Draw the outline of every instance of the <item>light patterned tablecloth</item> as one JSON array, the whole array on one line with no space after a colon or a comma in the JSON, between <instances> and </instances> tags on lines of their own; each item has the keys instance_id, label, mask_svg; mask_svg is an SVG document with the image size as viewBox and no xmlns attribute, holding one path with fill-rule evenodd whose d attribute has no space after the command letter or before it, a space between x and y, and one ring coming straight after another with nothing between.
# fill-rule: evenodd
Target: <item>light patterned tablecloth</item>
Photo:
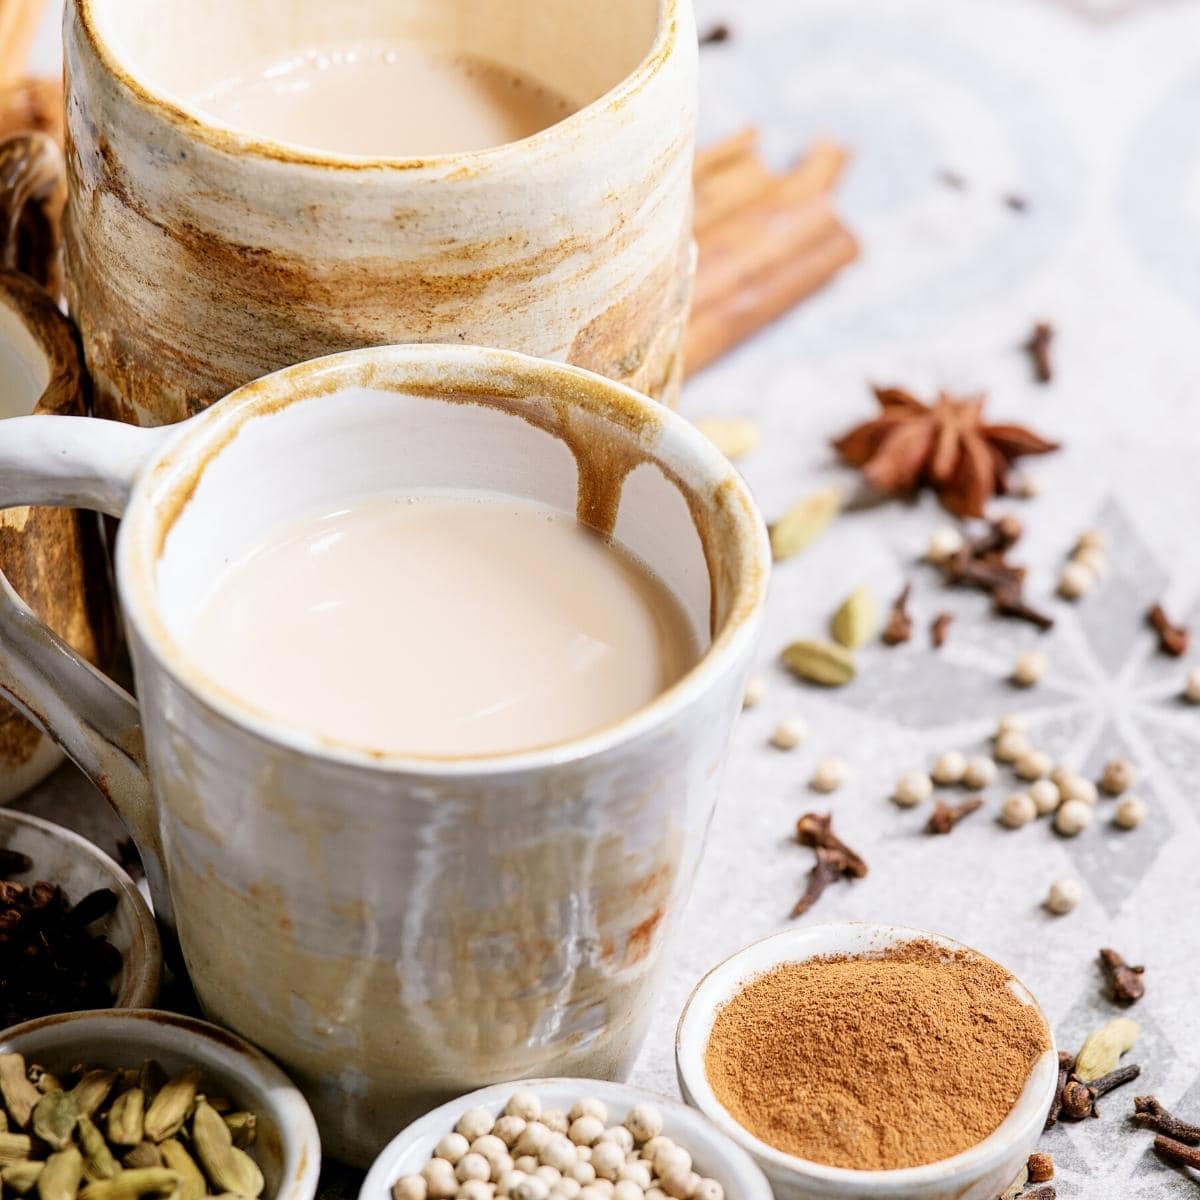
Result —
<instances>
[{"instance_id":1,"label":"light patterned tablecloth","mask_svg":"<svg viewBox=\"0 0 1200 1200\"><path fill-rule=\"evenodd\" d=\"M946 592L918 559L941 514L930 501L851 513L804 556L777 569L761 654L771 693L738 727L722 805L635 1082L673 1094L672 1030L689 989L705 970L749 941L785 927L812 857L790 840L798 814L827 804L805 788L816 758L836 753L853 764L850 784L828 801L840 832L872 865L866 881L832 888L807 920L872 919L942 930L1000 958L1035 988L1066 1047L1115 1011L1104 998L1094 952L1106 944L1147 965L1147 998L1137 1007L1144 1089L1200 1120L1200 711L1177 700L1185 666L1156 654L1142 616L1152 601L1200 625L1200 3L1170 0L700 0L701 24L727 19L733 40L703 51L704 140L754 121L780 166L816 135L836 136L855 150L841 205L864 245L863 259L830 290L688 386L685 413L749 415L761 424L764 444L744 461L745 473L769 516L823 483L848 477L826 449L829 437L872 412L866 380L991 391L994 415L1026 422L1067 444L1063 453L1033 463L1045 494L1016 507L1029 527L1017 557L1032 564L1031 598L1046 598L1074 536L1093 525L1110 536L1110 574L1078 607L1051 601L1059 622L1051 635L990 617L983 597ZM1137 832L1117 833L1104 818L1077 840L1058 839L1044 824L1009 833L993 821L1009 779L990 789L989 808L943 839L923 836L924 811L901 812L886 800L898 773L946 748L982 749L998 714L1025 712L1037 745L1093 773L1116 752L1136 760L1152 815ZM836 693L801 688L774 664L785 641L822 632L830 610L860 581L888 599L912 578L918 633L907 647L865 649L859 679ZM1127 1119L1133 1088L1102 1105L1103 1118L1049 1134L1064 1198L1193 1197L1199 1186L1162 1166ZM1019 344L1041 317L1057 326L1055 383L1037 388ZM1003 681L1017 652L1036 642L1052 664L1043 686L1020 693ZM1050 881L1072 875L1084 884L1084 901L1073 915L1055 920L1040 905ZM796 714L812 727L808 746L788 756L765 746L774 723ZM77 814L80 791L65 771L33 803L48 815ZM941 607L958 615L943 651L929 649L926 622ZM1013 192L1029 199L1023 214L1003 202ZM966 181L959 191L939 178L948 169Z\"/></svg>"}]
</instances>

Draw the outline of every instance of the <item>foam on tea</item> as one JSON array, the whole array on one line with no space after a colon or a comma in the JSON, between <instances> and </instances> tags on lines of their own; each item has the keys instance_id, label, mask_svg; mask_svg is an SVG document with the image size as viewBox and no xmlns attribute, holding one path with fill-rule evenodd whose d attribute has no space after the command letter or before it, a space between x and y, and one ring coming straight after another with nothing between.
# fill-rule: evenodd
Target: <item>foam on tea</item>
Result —
<instances>
[{"instance_id":1,"label":"foam on tea","mask_svg":"<svg viewBox=\"0 0 1200 1200\"><path fill-rule=\"evenodd\" d=\"M485 492L376 497L299 521L234 563L217 580L184 640L189 654L212 680L271 719L360 747L398 753L445 756L504 753L566 741L610 725L645 705L690 669L700 652L691 624L675 596L640 561L566 515L533 502Z\"/></svg>"},{"instance_id":2,"label":"foam on tea","mask_svg":"<svg viewBox=\"0 0 1200 1200\"><path fill-rule=\"evenodd\" d=\"M381 157L414 157L474 151L520 140L560 121L575 109L567 100L530 77L476 56L404 42L385 46L315 49L288 59L264 61L259 70L218 83L191 99L194 105L225 125L275 140L332 153Z\"/></svg>"}]
</instances>

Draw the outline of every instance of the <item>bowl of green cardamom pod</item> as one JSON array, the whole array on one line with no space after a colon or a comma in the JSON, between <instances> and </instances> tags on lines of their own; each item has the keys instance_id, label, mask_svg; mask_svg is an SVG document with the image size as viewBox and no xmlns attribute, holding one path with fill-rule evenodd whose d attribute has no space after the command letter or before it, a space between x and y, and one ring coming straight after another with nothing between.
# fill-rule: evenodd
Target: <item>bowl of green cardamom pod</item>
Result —
<instances>
[{"instance_id":1,"label":"bowl of green cardamom pod","mask_svg":"<svg viewBox=\"0 0 1200 1200\"><path fill-rule=\"evenodd\" d=\"M0 1179L4 1195L43 1200L236 1200L312 1200L316 1191L321 1158L319 1134L307 1101L277 1066L253 1046L226 1030L183 1015L145 1009L113 1009L49 1016L14 1026L0 1034Z\"/></svg>"}]
</instances>

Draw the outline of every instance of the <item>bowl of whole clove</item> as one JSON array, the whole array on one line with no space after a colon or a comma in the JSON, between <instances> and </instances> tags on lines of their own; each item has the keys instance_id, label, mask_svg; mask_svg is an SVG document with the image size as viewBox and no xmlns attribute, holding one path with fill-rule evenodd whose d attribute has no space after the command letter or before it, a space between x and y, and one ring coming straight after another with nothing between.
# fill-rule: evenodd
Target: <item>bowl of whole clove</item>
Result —
<instances>
[{"instance_id":1,"label":"bowl of whole clove","mask_svg":"<svg viewBox=\"0 0 1200 1200\"><path fill-rule=\"evenodd\" d=\"M5 1194L44 1200L202 1200L208 1197L248 1200L313 1200L320 1172L321 1144L312 1112L298 1089L265 1054L229 1031L187 1016L148 1009L113 1009L44 1017L0 1033L0 1176Z\"/></svg>"},{"instance_id":2,"label":"bowl of whole clove","mask_svg":"<svg viewBox=\"0 0 1200 1200\"><path fill-rule=\"evenodd\" d=\"M161 972L161 948L153 915L130 876L114 861L86 839L54 823L10 810L0 810L0 1029L43 1015L104 1007L145 1007L157 998Z\"/></svg>"}]
</instances>

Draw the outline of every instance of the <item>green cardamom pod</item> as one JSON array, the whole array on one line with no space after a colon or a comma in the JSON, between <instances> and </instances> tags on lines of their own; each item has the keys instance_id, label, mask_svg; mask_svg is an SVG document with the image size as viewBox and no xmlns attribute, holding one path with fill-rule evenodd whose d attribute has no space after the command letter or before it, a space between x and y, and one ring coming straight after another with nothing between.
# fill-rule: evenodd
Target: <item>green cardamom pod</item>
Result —
<instances>
[{"instance_id":1,"label":"green cardamom pod","mask_svg":"<svg viewBox=\"0 0 1200 1200\"><path fill-rule=\"evenodd\" d=\"M40 1093L27 1077L24 1059L21 1054L0 1054L0 1093L11 1122L22 1129L27 1127L34 1107L40 1098Z\"/></svg>"},{"instance_id":2,"label":"green cardamom pod","mask_svg":"<svg viewBox=\"0 0 1200 1200\"><path fill-rule=\"evenodd\" d=\"M843 494L839 487L831 487L817 492L803 499L791 507L771 529L770 535L773 557L779 562L802 552L825 530L841 510Z\"/></svg>"},{"instance_id":3,"label":"green cardamom pod","mask_svg":"<svg viewBox=\"0 0 1200 1200\"><path fill-rule=\"evenodd\" d=\"M180 1182L172 1196L172 1200L202 1200L207 1191L206 1181L195 1161L179 1140L171 1138L165 1140L158 1146L165 1166L180 1175Z\"/></svg>"},{"instance_id":4,"label":"green cardamom pod","mask_svg":"<svg viewBox=\"0 0 1200 1200\"><path fill-rule=\"evenodd\" d=\"M234 1145L242 1149L249 1147L255 1141L257 1120L256 1114L245 1111L223 1113L223 1119L231 1132Z\"/></svg>"},{"instance_id":5,"label":"green cardamom pod","mask_svg":"<svg viewBox=\"0 0 1200 1200\"><path fill-rule=\"evenodd\" d=\"M54 1150L63 1150L70 1144L75 1127L80 1115L76 1101L72 1094L53 1090L42 1095L32 1113L32 1131Z\"/></svg>"},{"instance_id":6,"label":"green cardamom pod","mask_svg":"<svg viewBox=\"0 0 1200 1200\"><path fill-rule=\"evenodd\" d=\"M163 1165L162 1157L157 1146L150 1142L144 1141L134 1147L123 1156L122 1163L127 1169L138 1169L152 1167L159 1167Z\"/></svg>"},{"instance_id":7,"label":"green cardamom pod","mask_svg":"<svg viewBox=\"0 0 1200 1200\"><path fill-rule=\"evenodd\" d=\"M157 1143L177 1133L182 1127L189 1114L196 1096L201 1073L197 1067L189 1067L178 1076L163 1085L146 1111L144 1122L144 1133L146 1138Z\"/></svg>"},{"instance_id":8,"label":"green cardamom pod","mask_svg":"<svg viewBox=\"0 0 1200 1200\"><path fill-rule=\"evenodd\" d=\"M879 609L874 593L865 585L861 585L850 594L836 611L831 622L831 632L836 641L850 650L858 649L873 639L879 628Z\"/></svg>"},{"instance_id":9,"label":"green cardamom pod","mask_svg":"<svg viewBox=\"0 0 1200 1200\"><path fill-rule=\"evenodd\" d=\"M144 1135L145 1096L140 1086L134 1086L121 1093L113 1103L107 1117L107 1137L113 1144L134 1146L143 1141Z\"/></svg>"},{"instance_id":10,"label":"green cardamom pod","mask_svg":"<svg viewBox=\"0 0 1200 1200\"><path fill-rule=\"evenodd\" d=\"M0 1135L0 1166L6 1166L27 1160L31 1157L33 1149L32 1138L24 1134L5 1133Z\"/></svg>"},{"instance_id":11,"label":"green cardamom pod","mask_svg":"<svg viewBox=\"0 0 1200 1200\"><path fill-rule=\"evenodd\" d=\"M111 1178L118 1174L121 1168L99 1129L91 1119L82 1115L78 1122L79 1141L84 1157L84 1174L89 1181L97 1181Z\"/></svg>"},{"instance_id":12,"label":"green cardamom pod","mask_svg":"<svg viewBox=\"0 0 1200 1200\"><path fill-rule=\"evenodd\" d=\"M230 1100L222 1096L211 1096L206 1098L206 1102L216 1111L223 1116L233 1111L234 1106Z\"/></svg>"},{"instance_id":13,"label":"green cardamom pod","mask_svg":"<svg viewBox=\"0 0 1200 1200\"><path fill-rule=\"evenodd\" d=\"M36 1184L45 1164L41 1162L24 1161L8 1165L0 1171L0 1176L6 1189L13 1191L19 1195L23 1195L31 1191Z\"/></svg>"},{"instance_id":14,"label":"green cardamom pod","mask_svg":"<svg viewBox=\"0 0 1200 1200\"><path fill-rule=\"evenodd\" d=\"M79 1200L139 1200L146 1196L171 1194L180 1184L180 1177L177 1172L163 1168L143 1168L123 1171L111 1179L90 1183L79 1194Z\"/></svg>"},{"instance_id":15,"label":"green cardamom pod","mask_svg":"<svg viewBox=\"0 0 1200 1200\"><path fill-rule=\"evenodd\" d=\"M1116 1018L1089 1035L1077 1055L1074 1070L1075 1075L1085 1083L1089 1083L1114 1070L1122 1056L1133 1048L1139 1033L1138 1023L1129 1018Z\"/></svg>"},{"instance_id":16,"label":"green cardamom pod","mask_svg":"<svg viewBox=\"0 0 1200 1200\"><path fill-rule=\"evenodd\" d=\"M137 1084L144 1093L146 1106L149 1106L162 1088L169 1081L166 1073L156 1059L146 1059L140 1069Z\"/></svg>"},{"instance_id":17,"label":"green cardamom pod","mask_svg":"<svg viewBox=\"0 0 1200 1200\"><path fill-rule=\"evenodd\" d=\"M78 1192L83 1172L83 1160L80 1151L73 1145L50 1155L37 1179L37 1189L39 1200L75 1200Z\"/></svg>"},{"instance_id":18,"label":"green cardamom pod","mask_svg":"<svg viewBox=\"0 0 1200 1200\"><path fill-rule=\"evenodd\" d=\"M9 1125L7 1113L3 1108L0 1108L0 1133L5 1133L9 1132Z\"/></svg>"},{"instance_id":19,"label":"green cardamom pod","mask_svg":"<svg viewBox=\"0 0 1200 1200\"><path fill-rule=\"evenodd\" d=\"M854 678L856 670L853 654L843 646L836 643L821 640L795 641L784 649L782 657L785 664L799 679L829 687L843 686Z\"/></svg>"},{"instance_id":20,"label":"green cardamom pod","mask_svg":"<svg viewBox=\"0 0 1200 1200\"><path fill-rule=\"evenodd\" d=\"M81 1114L92 1118L107 1098L117 1078L117 1071L105 1069L87 1070L69 1094L73 1097Z\"/></svg>"},{"instance_id":21,"label":"green cardamom pod","mask_svg":"<svg viewBox=\"0 0 1200 1200\"><path fill-rule=\"evenodd\" d=\"M192 1138L198 1156L210 1181L221 1191L235 1192L245 1197L258 1197L265 1186L263 1175L255 1162L245 1152L233 1146L231 1132L220 1116L208 1104L197 1104L192 1127Z\"/></svg>"}]
</instances>

